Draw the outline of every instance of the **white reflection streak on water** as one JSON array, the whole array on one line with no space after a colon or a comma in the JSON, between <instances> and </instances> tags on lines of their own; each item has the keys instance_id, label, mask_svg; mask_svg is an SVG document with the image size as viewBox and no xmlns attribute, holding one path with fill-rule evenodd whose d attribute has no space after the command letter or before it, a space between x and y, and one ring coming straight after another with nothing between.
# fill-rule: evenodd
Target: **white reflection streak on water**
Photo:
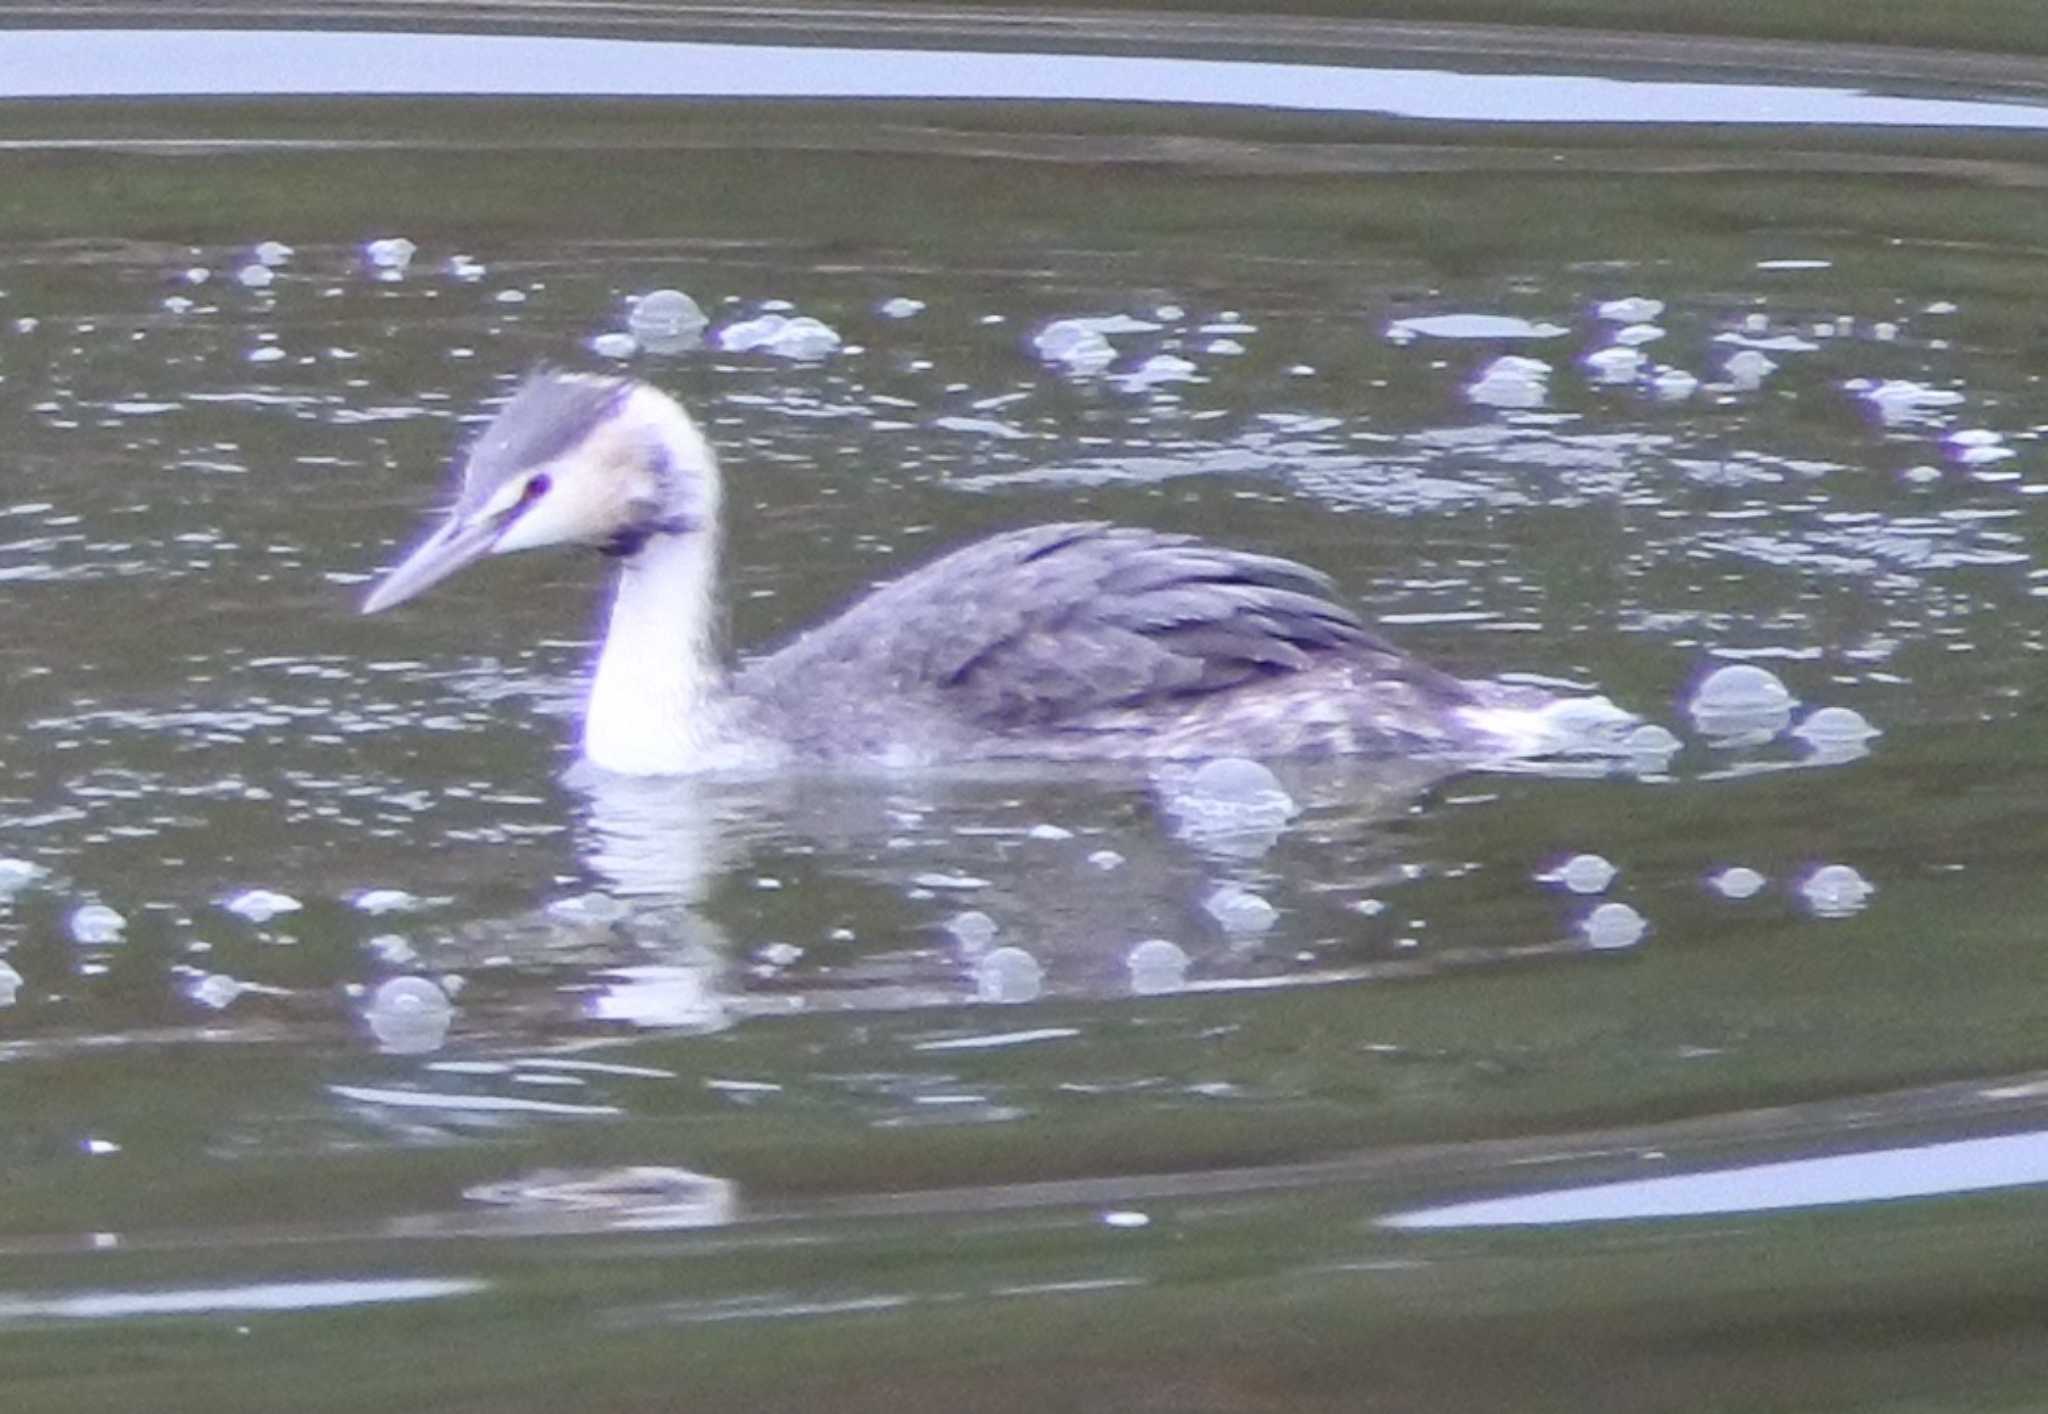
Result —
<instances>
[{"instance_id":1,"label":"white reflection streak on water","mask_svg":"<svg viewBox=\"0 0 2048 1414\"><path fill-rule=\"evenodd\" d=\"M915 1044L912 1049L922 1052L931 1051L1003 1048L1049 1040L1069 1039L1081 1035L1077 1028L1065 1027L1052 1027L992 1034L982 1034L928 1041Z\"/></svg>"},{"instance_id":2,"label":"white reflection streak on water","mask_svg":"<svg viewBox=\"0 0 2048 1414\"><path fill-rule=\"evenodd\" d=\"M329 1092L341 1098L365 1104L404 1109L431 1109L449 1112L500 1114L508 1113L586 1117L611 1117L621 1115L624 1110L612 1105L586 1105L489 1095L469 1095L334 1084L327 1087Z\"/></svg>"},{"instance_id":3,"label":"white reflection streak on water","mask_svg":"<svg viewBox=\"0 0 2048 1414\"><path fill-rule=\"evenodd\" d=\"M2048 1130L2020 1134L1758 1164L1723 1170L1619 1182L1407 1211L1381 1219L1385 1226L1410 1229L1541 1225L1758 1212L1949 1195L2048 1183Z\"/></svg>"},{"instance_id":4,"label":"white reflection streak on water","mask_svg":"<svg viewBox=\"0 0 2048 1414\"><path fill-rule=\"evenodd\" d=\"M1979 127L2032 130L2048 129L2048 106L1876 95L1843 88L1625 80L1566 74L1513 75L1154 57L781 46L527 36L109 29L12 31L0 53L0 98L387 94L1120 101L1383 114L1431 120Z\"/></svg>"},{"instance_id":5,"label":"white reflection streak on water","mask_svg":"<svg viewBox=\"0 0 2048 1414\"><path fill-rule=\"evenodd\" d=\"M489 1282L470 1278L422 1278L416 1279L343 1280L255 1284L223 1287L142 1291L94 1291L45 1296L0 1296L0 1321L42 1319L114 1319L247 1311L293 1311L445 1298L488 1290Z\"/></svg>"}]
</instances>

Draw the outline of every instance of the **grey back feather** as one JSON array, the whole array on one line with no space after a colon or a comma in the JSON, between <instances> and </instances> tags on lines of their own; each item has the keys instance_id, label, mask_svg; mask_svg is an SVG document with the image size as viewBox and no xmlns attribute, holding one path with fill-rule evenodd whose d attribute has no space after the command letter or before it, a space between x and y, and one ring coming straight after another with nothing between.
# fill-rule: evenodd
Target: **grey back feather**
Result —
<instances>
[{"instance_id":1,"label":"grey back feather","mask_svg":"<svg viewBox=\"0 0 2048 1414\"><path fill-rule=\"evenodd\" d=\"M879 589L844 614L741 671L734 688L787 718L815 715L821 694L843 710L875 698L906 706L919 701L967 729L1000 732L1086 727L1089 715L1186 703L1209 694L1341 661L1450 705L1472 700L1467 685L1400 652L1373 633L1350 608L1332 599L1328 577L1291 561L1214 546L1190 537L1092 522L1031 527L972 544Z\"/></svg>"}]
</instances>

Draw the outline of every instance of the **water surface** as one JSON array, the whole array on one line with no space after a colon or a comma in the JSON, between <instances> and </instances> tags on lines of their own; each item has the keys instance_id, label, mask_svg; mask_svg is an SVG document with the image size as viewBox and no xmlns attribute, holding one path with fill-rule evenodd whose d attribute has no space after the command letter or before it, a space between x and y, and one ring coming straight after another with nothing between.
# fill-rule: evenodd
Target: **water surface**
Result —
<instances>
[{"instance_id":1,"label":"water surface","mask_svg":"<svg viewBox=\"0 0 2048 1414\"><path fill-rule=\"evenodd\" d=\"M2040 1375L2033 1170L1994 1190L1962 1155L2033 1151L2044 1065L2038 866L2041 284L2031 155L1992 133L1818 134L1796 150L1722 133L1598 133L1042 107L341 103L13 106L0 266L0 857L0 1172L0 1371L36 1408L357 1406L380 1397L511 1407L725 1396L758 1407L1086 1403L1202 1408L1693 1406L1704 1382L1752 1403L1986 1399ZM744 653L942 548L1009 525L1087 515L1199 532L1320 564L1401 642L1464 673L1520 672L1606 692L1672 734L1677 750L1585 771L1284 771L1299 812L1263 830L1206 833L1147 775L1011 772L682 784L585 781L570 746L605 568L575 555L495 561L376 621L354 604L442 495L449 460L523 371L544 359L649 376L698 411L729 473L731 641ZM1801 1208L1709 1198L1580 1223L1425 1227L1400 1215L1713 1174L1817 1175ZM710 315L704 343L662 351L630 328L634 298L683 289ZM1770 670L1788 697L1735 717L1689 711L1702 678L1732 664ZM835 336L727 347L767 316L815 319ZM1831 735L1822 709L1853 709L1882 735Z\"/></svg>"}]
</instances>

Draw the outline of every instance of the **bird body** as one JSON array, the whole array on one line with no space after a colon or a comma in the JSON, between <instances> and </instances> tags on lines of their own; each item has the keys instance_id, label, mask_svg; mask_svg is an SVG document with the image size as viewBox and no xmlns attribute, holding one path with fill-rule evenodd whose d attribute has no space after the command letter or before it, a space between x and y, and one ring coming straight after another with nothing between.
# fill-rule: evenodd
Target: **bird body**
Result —
<instances>
[{"instance_id":1,"label":"bird body","mask_svg":"<svg viewBox=\"0 0 2048 1414\"><path fill-rule=\"evenodd\" d=\"M721 493L715 457L682 408L648 384L546 371L525 382L472 448L448 521L372 590L365 613L391 606L482 555L560 543L592 543L619 560L618 581L584 716L584 752L599 768L632 775L856 763L895 765L1014 758L1079 760L1318 755L1489 757L1543 749L1548 694L1458 679L1399 651L1335 598L1327 576L1288 560L1216 546L1195 537L1091 522L1042 525L996 535L957 550L878 588L836 617L730 672L718 662L713 634Z\"/></svg>"},{"instance_id":2,"label":"bird body","mask_svg":"<svg viewBox=\"0 0 2048 1414\"><path fill-rule=\"evenodd\" d=\"M1088 758L1417 752L1452 746L1444 713L1473 700L1464 684L1391 648L1333 598L1323 577L1292 562L1217 547L1188 536L1096 523L1063 523L1011 531L964 547L881 587L832 620L739 669L730 696L746 707L754 735L780 742L800 758L853 753L887 759L1007 757Z\"/></svg>"}]
</instances>

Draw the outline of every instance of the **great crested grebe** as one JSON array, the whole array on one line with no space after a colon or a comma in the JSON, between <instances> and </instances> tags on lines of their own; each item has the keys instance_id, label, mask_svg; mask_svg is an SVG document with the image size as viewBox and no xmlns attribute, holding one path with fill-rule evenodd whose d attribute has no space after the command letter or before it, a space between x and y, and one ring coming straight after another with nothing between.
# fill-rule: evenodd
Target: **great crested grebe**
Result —
<instances>
[{"instance_id":1,"label":"great crested grebe","mask_svg":"<svg viewBox=\"0 0 2048 1414\"><path fill-rule=\"evenodd\" d=\"M1401 652L1369 629L1319 572L1286 560L1212 545L1191 536L1086 522L1033 526L972 543L888 583L777 650L730 669L719 662L714 625L722 481L703 434L673 398L637 380L544 370L526 379L469 450L458 495L444 522L376 585L361 606L369 614L400 604L482 556L556 545L592 545L618 561L618 582L584 715L583 750L599 769L641 776L810 764L909 765L950 761L1164 759L1290 755L1437 756L1474 762L1557 750L1557 708L1627 720L1601 698L1558 698L1534 688L1461 680Z\"/></svg>"}]
</instances>

